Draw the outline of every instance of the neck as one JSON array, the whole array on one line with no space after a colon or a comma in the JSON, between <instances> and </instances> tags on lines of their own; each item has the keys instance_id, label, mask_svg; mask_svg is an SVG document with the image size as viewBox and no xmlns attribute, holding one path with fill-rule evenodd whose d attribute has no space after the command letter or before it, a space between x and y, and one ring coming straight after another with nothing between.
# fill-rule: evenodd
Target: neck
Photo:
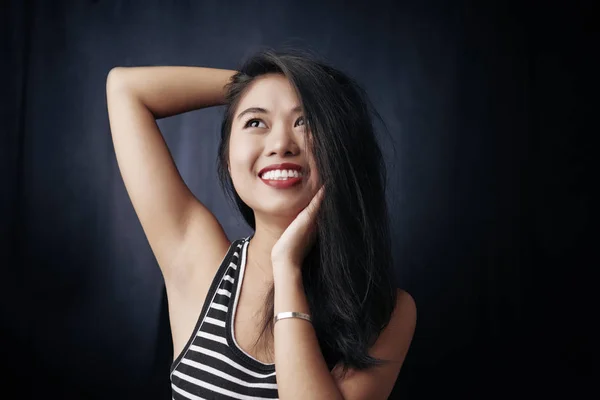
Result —
<instances>
[{"instance_id":1,"label":"neck","mask_svg":"<svg viewBox=\"0 0 600 400\"><path fill-rule=\"evenodd\" d=\"M288 218L274 220L270 218L268 222L255 213L256 228L254 234L250 240L247 251L247 269L254 275L261 276L263 281L273 282L273 271L271 259L271 251L275 244L292 221Z\"/></svg>"}]
</instances>

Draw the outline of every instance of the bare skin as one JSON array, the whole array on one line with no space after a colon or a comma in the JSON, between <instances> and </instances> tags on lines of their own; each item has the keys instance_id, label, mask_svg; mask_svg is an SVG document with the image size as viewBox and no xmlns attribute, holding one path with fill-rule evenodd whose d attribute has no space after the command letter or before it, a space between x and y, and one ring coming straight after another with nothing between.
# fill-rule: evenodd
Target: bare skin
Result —
<instances>
[{"instance_id":1,"label":"bare skin","mask_svg":"<svg viewBox=\"0 0 600 400\"><path fill-rule=\"evenodd\" d=\"M155 121L157 119L208 106L224 104L223 87L235 71L185 67L138 67L113 69L107 80L107 99L111 130L119 167L130 198L163 274L168 296L173 343L174 359L180 354L192 333L214 276L231 243L213 214L190 192L179 174ZM234 320L237 344L246 352L262 362L273 363L273 344L270 338L252 347L259 335L258 321L264 311L264 297L273 280L271 249L286 227L308 203L318 188L317 173L310 174L300 187L285 191L265 186L258 176L259 169L274 163L291 162L302 165L306 172L316 172L312 158L305 151L305 137L301 111L290 111L299 105L298 98L287 80L280 76L268 76L257 80L239 104L236 114L250 107L261 107L270 111L266 114L246 114L240 119L235 119L232 127L230 151L230 172L239 194L255 211L256 230L248 248L246 271Z\"/></svg>"},{"instance_id":2,"label":"bare skin","mask_svg":"<svg viewBox=\"0 0 600 400\"><path fill-rule=\"evenodd\" d=\"M267 75L257 79L243 97L234 115L229 156L230 173L238 195L255 211L256 231L248 247L246 270L235 317L235 337L239 347L260 361L273 364L275 351L295 351L292 361L283 357L278 362L278 376L283 384L281 388L288 398L316 398L318 394L348 399L388 398L411 341L416 322L416 308L412 296L399 290L395 311L389 323L369 352L372 357L394 359L390 366L351 372L348 377L331 379L315 341L314 330L298 320L279 325L278 343L264 342L253 348L260 329L257 319L264 314L264 294L275 280L284 288L274 300L285 309L307 308L305 295L294 283L294 271L301 263L293 263L275 268L272 261L274 249L286 251L291 242L289 232L299 214L311 201L321 185L309 149L310 133L305 133L298 99L287 80L279 75ZM211 283L231 243L217 219L189 190L180 176L156 123L156 119L224 103L224 86L236 71L194 67L140 67L112 69L107 80L107 100L111 131L119 168L132 203L163 275L168 296L174 358L178 357L192 334ZM288 162L300 165L306 173L301 184L286 190L275 189L263 183L258 174L264 166ZM247 107L260 107L269 111L237 118ZM306 351L299 351L298 343L302 343ZM303 385L307 381L314 383L310 387Z\"/></svg>"}]
</instances>

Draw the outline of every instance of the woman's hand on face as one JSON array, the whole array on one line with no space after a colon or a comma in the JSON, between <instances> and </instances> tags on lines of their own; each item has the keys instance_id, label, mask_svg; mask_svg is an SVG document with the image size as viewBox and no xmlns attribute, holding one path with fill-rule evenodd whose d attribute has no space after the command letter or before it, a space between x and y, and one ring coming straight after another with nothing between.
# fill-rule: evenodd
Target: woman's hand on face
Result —
<instances>
[{"instance_id":1,"label":"woman's hand on face","mask_svg":"<svg viewBox=\"0 0 600 400\"><path fill-rule=\"evenodd\" d=\"M316 235L316 216L320 207L325 190L322 185L306 208L302 210L287 228L278 240L273 247L271 254L271 260L273 264L273 268L288 268L288 267L300 269L306 255L314 243Z\"/></svg>"}]
</instances>

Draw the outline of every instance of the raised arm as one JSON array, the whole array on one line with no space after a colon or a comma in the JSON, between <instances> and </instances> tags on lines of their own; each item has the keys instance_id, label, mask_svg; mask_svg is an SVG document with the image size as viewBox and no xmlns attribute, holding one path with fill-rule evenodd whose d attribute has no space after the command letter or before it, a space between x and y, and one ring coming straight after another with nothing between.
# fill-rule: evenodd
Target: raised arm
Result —
<instances>
[{"instance_id":1,"label":"raised arm","mask_svg":"<svg viewBox=\"0 0 600 400\"><path fill-rule=\"evenodd\" d=\"M229 243L221 226L211 212L195 198L180 176L169 150L156 123L156 119L171 116L192 110L224 103L224 86L236 71L197 67L116 67L109 72L106 86L109 121L117 160L128 194L165 279L182 263L180 259L182 251L193 238L195 251L213 253L227 247Z\"/></svg>"}]
</instances>

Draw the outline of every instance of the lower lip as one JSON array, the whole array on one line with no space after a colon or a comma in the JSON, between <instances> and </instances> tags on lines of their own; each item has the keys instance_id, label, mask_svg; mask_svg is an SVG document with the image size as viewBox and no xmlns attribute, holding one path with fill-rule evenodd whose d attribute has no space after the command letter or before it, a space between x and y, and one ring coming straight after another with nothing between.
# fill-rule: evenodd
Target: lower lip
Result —
<instances>
[{"instance_id":1,"label":"lower lip","mask_svg":"<svg viewBox=\"0 0 600 400\"><path fill-rule=\"evenodd\" d=\"M289 178L285 180L270 180L261 178L262 181L266 184L272 187L279 189L285 189L290 188L298 184L302 181L302 177L299 177L295 178Z\"/></svg>"}]
</instances>

